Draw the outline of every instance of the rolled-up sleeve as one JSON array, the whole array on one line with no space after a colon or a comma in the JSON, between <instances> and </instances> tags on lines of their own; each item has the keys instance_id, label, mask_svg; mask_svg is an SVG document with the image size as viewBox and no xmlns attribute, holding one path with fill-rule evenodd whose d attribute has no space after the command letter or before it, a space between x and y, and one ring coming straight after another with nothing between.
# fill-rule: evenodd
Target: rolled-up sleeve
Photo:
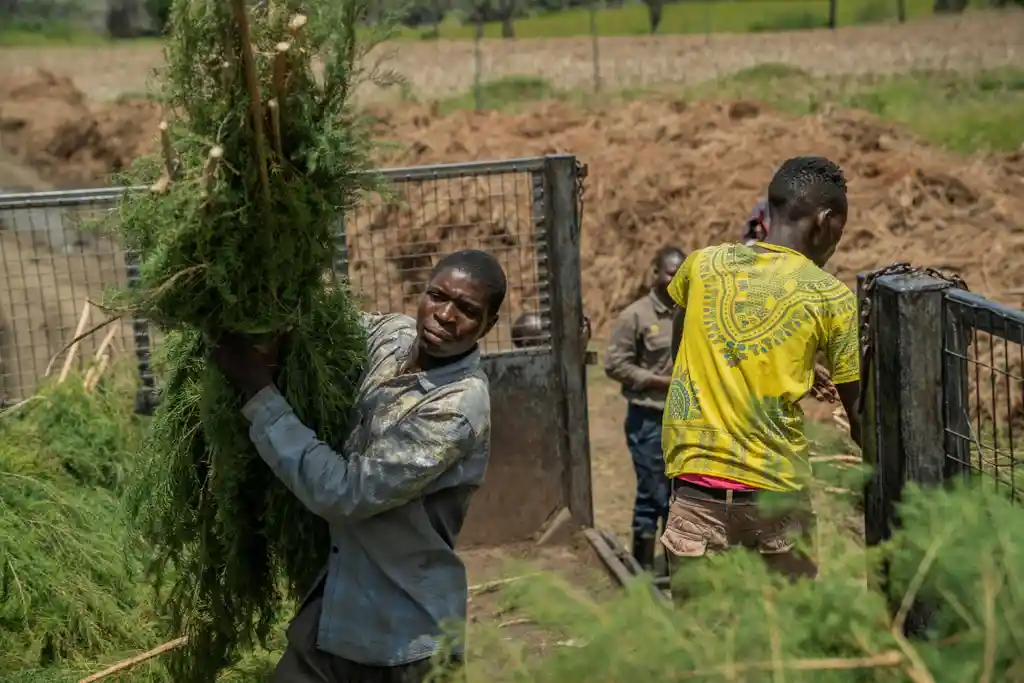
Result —
<instances>
[{"instance_id":1,"label":"rolled-up sleeve","mask_svg":"<svg viewBox=\"0 0 1024 683\"><path fill-rule=\"evenodd\" d=\"M312 512L332 522L370 517L406 503L418 497L431 483L473 449L478 436L465 416L450 408L451 402L443 399L424 403L399 419L369 443L364 453L339 453L317 438L313 431L301 423L283 396L274 387L268 387L255 396L242 410L250 424L250 436L260 455L291 492Z\"/></svg>"},{"instance_id":2,"label":"rolled-up sleeve","mask_svg":"<svg viewBox=\"0 0 1024 683\"><path fill-rule=\"evenodd\" d=\"M629 307L620 314L615 323L606 352L605 371L607 376L633 391L642 391L646 389L654 373L638 365L638 350L639 336L636 316Z\"/></svg>"}]
</instances>

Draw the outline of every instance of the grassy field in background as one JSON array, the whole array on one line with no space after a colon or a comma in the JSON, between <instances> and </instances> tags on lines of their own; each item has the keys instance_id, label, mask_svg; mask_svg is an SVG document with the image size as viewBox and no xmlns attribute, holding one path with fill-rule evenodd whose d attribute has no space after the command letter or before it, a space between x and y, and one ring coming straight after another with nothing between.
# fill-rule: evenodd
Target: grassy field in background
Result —
<instances>
[{"instance_id":1,"label":"grassy field in background","mask_svg":"<svg viewBox=\"0 0 1024 683\"><path fill-rule=\"evenodd\" d=\"M829 0L684 0L664 7L659 33L663 35L775 31L826 27L828 17ZM0 46L79 45L108 45L112 42L97 34L63 23L51 23L34 30L14 27L0 28ZM521 38L552 38L588 35L590 31L590 17L588 9L574 9L561 12L519 18L515 22L516 37ZM597 15L597 29L600 36L633 36L649 34L648 7L640 2L630 2L621 7L600 9ZM839 0L838 26L845 26L895 21L897 14L897 0ZM402 29L396 37L407 40L434 39L473 39L477 28L452 16L437 27L425 26ZM905 0L907 18L912 20L932 16L933 0ZM489 39L502 37L500 23L493 22L485 25L484 36ZM987 0L970 0L972 6L987 7ZM139 41L116 41L130 45Z\"/></svg>"},{"instance_id":2,"label":"grassy field in background","mask_svg":"<svg viewBox=\"0 0 1024 683\"><path fill-rule=\"evenodd\" d=\"M914 72L892 76L816 78L792 66L768 63L740 71L730 76L687 88L649 90L635 89L600 95L560 91L543 79L527 77L511 78L484 84L481 90L482 108L513 110L544 100L570 101L585 105L597 105L643 98L655 92L690 99L741 99L754 100L797 115L813 114L828 105L860 109L908 127L929 142L960 153L1015 150L1024 143L1024 70L1007 68L983 71L969 75L953 72ZM476 102L471 92L439 102L441 112L473 108Z\"/></svg>"},{"instance_id":3,"label":"grassy field in background","mask_svg":"<svg viewBox=\"0 0 1024 683\"><path fill-rule=\"evenodd\" d=\"M701 34L721 32L748 32L789 30L827 27L829 0L688 0L664 6L659 34ZM588 35L590 31L590 12L586 9L574 9L561 12L517 19L515 23L516 37L521 38L552 38ZM619 8L605 8L597 12L597 34L604 36L629 36L649 34L648 7L641 3L631 3ZM838 26L846 26L895 20L897 16L897 0L839 0ZM437 36L442 39L469 39L475 36L476 27L450 20L440 24ZM933 0L905 0L908 20L932 16ZM403 38L433 37L433 27L418 27L403 30ZM501 38L500 22L485 24L484 38ZM972 0L972 4L980 8L986 5L983 0Z\"/></svg>"}]
</instances>

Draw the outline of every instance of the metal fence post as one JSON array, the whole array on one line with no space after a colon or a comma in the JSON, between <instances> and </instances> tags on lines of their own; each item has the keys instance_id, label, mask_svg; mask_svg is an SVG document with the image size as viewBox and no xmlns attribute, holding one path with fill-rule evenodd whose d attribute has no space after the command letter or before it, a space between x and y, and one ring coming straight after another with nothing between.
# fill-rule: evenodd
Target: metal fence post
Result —
<instances>
[{"instance_id":1,"label":"metal fence post","mask_svg":"<svg viewBox=\"0 0 1024 683\"><path fill-rule=\"evenodd\" d=\"M968 437L971 433L971 427L969 410L968 363L969 327L955 309L947 305L943 307L943 333L945 348L943 371L943 398L945 409L945 449L944 478L950 480L967 475L971 469L971 449Z\"/></svg>"},{"instance_id":2,"label":"metal fence post","mask_svg":"<svg viewBox=\"0 0 1024 683\"><path fill-rule=\"evenodd\" d=\"M548 235L549 225L548 216L547 179L544 170L530 173L531 193L531 222L535 237L538 297L536 313L541 317L543 333L550 339L551 329L551 295L550 291L551 281L549 269L549 240Z\"/></svg>"},{"instance_id":3,"label":"metal fence post","mask_svg":"<svg viewBox=\"0 0 1024 683\"><path fill-rule=\"evenodd\" d=\"M943 400L943 324L944 294L951 284L921 274L881 276L877 279L869 295L870 326L865 341L870 345L869 362L862 369L862 391L867 391L862 425L863 451L865 462L874 468L865 490L865 536L868 545L875 545L889 538L899 523L895 508L906 484L939 485L944 481L945 442ZM926 605L914 604L906 622L907 633L924 634L930 611ZM887 568L883 567L878 586L888 594ZM903 595L889 595L894 611ZM863 281L860 281L860 305L864 304Z\"/></svg>"},{"instance_id":4,"label":"metal fence post","mask_svg":"<svg viewBox=\"0 0 1024 683\"><path fill-rule=\"evenodd\" d=\"M133 316L132 323L132 331L133 341L140 381L140 385L136 392L135 405L135 413L143 415L150 415L156 405L155 379L152 370L150 361L151 345L148 321ZM131 288L137 287L140 280L140 269L139 254L133 250L126 250L124 256L127 274L127 285Z\"/></svg>"},{"instance_id":5,"label":"metal fence post","mask_svg":"<svg viewBox=\"0 0 1024 683\"><path fill-rule=\"evenodd\" d=\"M545 166L547 212L547 233L552 291L551 299L552 345L557 376L556 381L564 407L563 417L566 433L563 439L563 488L570 512L578 525L586 527L594 526L589 447L589 433L585 381L585 346L583 336L583 316L581 286L579 194L580 190L579 168L575 157L568 155L548 156Z\"/></svg>"},{"instance_id":6,"label":"metal fence post","mask_svg":"<svg viewBox=\"0 0 1024 683\"><path fill-rule=\"evenodd\" d=\"M334 282L337 283L339 278L345 279L346 283L348 279L349 257L349 251L347 237L347 232L346 217L342 215L339 222L339 229L334 238L335 248L336 248L334 260L332 266L332 274Z\"/></svg>"}]
</instances>

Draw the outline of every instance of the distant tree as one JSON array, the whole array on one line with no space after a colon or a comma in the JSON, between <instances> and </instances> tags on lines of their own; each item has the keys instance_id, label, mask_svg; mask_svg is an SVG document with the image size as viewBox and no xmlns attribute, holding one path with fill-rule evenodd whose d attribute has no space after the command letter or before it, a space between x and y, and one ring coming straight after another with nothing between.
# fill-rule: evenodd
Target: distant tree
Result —
<instances>
[{"instance_id":1,"label":"distant tree","mask_svg":"<svg viewBox=\"0 0 1024 683\"><path fill-rule=\"evenodd\" d=\"M144 0L144 8L154 24L157 31L163 33L168 23L171 6L171 0Z\"/></svg>"},{"instance_id":2,"label":"distant tree","mask_svg":"<svg viewBox=\"0 0 1024 683\"><path fill-rule=\"evenodd\" d=\"M521 0L462 0L469 21L479 24L485 22L500 21L502 37L508 39L515 38L515 19L522 14L523 6Z\"/></svg>"},{"instance_id":3,"label":"distant tree","mask_svg":"<svg viewBox=\"0 0 1024 683\"><path fill-rule=\"evenodd\" d=\"M139 18L139 7L138 0L107 0L106 25L108 35L112 38L122 39L135 37L140 33Z\"/></svg>"},{"instance_id":4,"label":"distant tree","mask_svg":"<svg viewBox=\"0 0 1024 683\"><path fill-rule=\"evenodd\" d=\"M656 34L661 23L664 4L664 0L644 0L644 2L647 6L648 10L650 29L650 34L652 35Z\"/></svg>"}]
</instances>

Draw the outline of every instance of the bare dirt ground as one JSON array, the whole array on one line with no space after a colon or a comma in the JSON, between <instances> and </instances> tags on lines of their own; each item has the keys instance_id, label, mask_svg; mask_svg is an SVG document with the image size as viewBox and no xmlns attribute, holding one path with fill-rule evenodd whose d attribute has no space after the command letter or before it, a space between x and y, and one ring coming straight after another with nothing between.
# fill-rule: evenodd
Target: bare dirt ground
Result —
<instances>
[{"instance_id":1,"label":"bare dirt ground","mask_svg":"<svg viewBox=\"0 0 1024 683\"><path fill-rule=\"evenodd\" d=\"M590 366L587 385L595 523L599 528L611 531L628 547L635 481L631 460L625 442L623 427L626 405L615 384L604 376L602 366ZM532 571L553 571L596 598L609 595L617 587L583 538L576 538L570 545L539 549L532 542L489 549L473 549L462 553L468 569L471 584L480 585L502 578L517 577ZM470 603L471 628L497 628L505 640L522 644L528 656L542 655L554 648L567 646L564 634L550 632L530 622L528 614L506 604L500 590L475 594ZM862 535L861 520L848 517L847 508L838 508L826 492L820 490L816 503L823 533L832 535L823 541L832 549L838 544L856 551L857 543L854 539ZM807 418L819 423L818 432L830 434L832 405L809 400L803 403Z\"/></svg>"},{"instance_id":2,"label":"bare dirt ground","mask_svg":"<svg viewBox=\"0 0 1024 683\"><path fill-rule=\"evenodd\" d=\"M786 63L817 74L893 73L912 69L958 68L971 69L1017 63L1020 59L1020 36L1024 34L1024 12L976 13L959 17L926 20L905 24L771 34L727 34L648 37L600 38L598 66L604 89L634 88L660 84L701 82L764 62ZM107 48L30 49L12 48L0 50L0 73L26 67L38 67L69 76L90 99L111 100L121 95L146 93L153 71L164 63L160 47L152 42ZM484 81L515 75L527 75L547 79L555 88L592 88L594 73L593 44L589 38L486 41L482 44L481 74ZM400 42L380 46L372 56L406 79L409 93L423 99L436 99L463 93L473 86L475 69L472 42L468 41ZM368 100L391 96L369 85L363 94Z\"/></svg>"}]
</instances>

